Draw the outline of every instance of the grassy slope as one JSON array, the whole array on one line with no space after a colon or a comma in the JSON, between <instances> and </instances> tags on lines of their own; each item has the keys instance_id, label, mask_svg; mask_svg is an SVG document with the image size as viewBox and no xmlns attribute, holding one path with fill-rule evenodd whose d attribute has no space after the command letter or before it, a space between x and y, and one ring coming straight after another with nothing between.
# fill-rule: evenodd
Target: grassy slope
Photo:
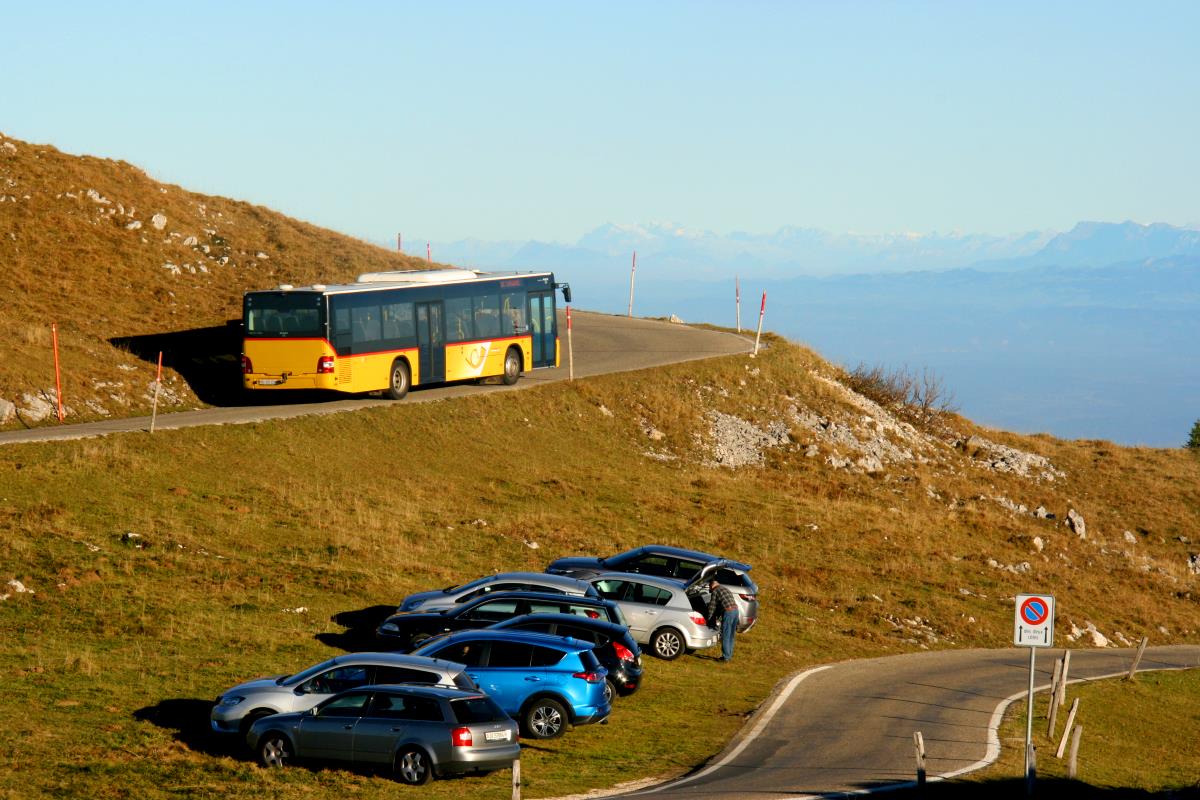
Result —
<instances>
[{"instance_id":1,"label":"grassy slope","mask_svg":"<svg viewBox=\"0 0 1200 800\"><path fill-rule=\"evenodd\" d=\"M1057 594L1060 631L1073 622L1160 642L1198 640L1197 581L1183 565L1200 520L1200 461L1186 454L984 432L991 438L1048 456L1068 477L1050 484L983 471L949 448L930 462L871 476L836 470L792 447L770 452L765 467L729 470L704 466L705 410L715 409L766 423L796 403L825 415L860 414L810 371L836 372L809 351L777 341L755 365L733 358L459 401L390 407L335 417L0 448L0 579L17 578L36 591L0 601L1 665L9 700L0 706L0 796L392 796L394 784L348 770L263 772L213 744L203 732L210 698L237 680L306 666L345 643L331 615L398 601L404 594L499 568L539 568L559 554L611 552L651 540L741 556L755 565L766 608L761 625L739 641L737 681L700 659L649 664L646 688L604 725L525 751L527 790L532 797L687 770L719 749L779 676L807 664L928 647L1008 645L1014 592L1036 589ZM46 385L45 333L12 305L63 321L64 349L74 393L87 391L95 379L132 381L118 366L133 361L143 381L150 367L107 343L108 338L214 325L235 313L240 292L285 280L300 283L413 264L393 254L242 204L160 186L129 166L18 143L16 153L0 145L0 191L30 200L0 205L0 255L19 302L0 309L13 349L0 376L0 397ZM207 227L225 239L238 266L170 277L161 263L196 261L169 232L201 236ZM94 188L147 223L135 236L87 200L56 196ZM429 797L496 795L504 792L504 775L423 789ZM988 497L1000 496L1057 513L1058 522L1012 515ZM1085 514L1091 538L1081 542L1060 524L1069 507ZM148 220L158 210L171 220L163 234L149 235ZM989 558L1005 565L1031 562L1024 577L988 565ZM668 434L663 444L645 439L643 420ZM650 448L678 457L665 463L645 457ZM134 532L146 548L121 542Z\"/></svg>"},{"instance_id":2,"label":"grassy slope","mask_svg":"<svg viewBox=\"0 0 1200 800\"><path fill-rule=\"evenodd\" d=\"M948 450L945 461L872 477L834 471L796 449L773 452L764 468L707 468L692 435L704 435L703 408L763 414L786 401L827 408L838 401L807 372L819 362L806 350L776 342L752 376L741 357L458 401L390 407L349 415L0 449L0 568L37 591L0 604L10 702L0 712L0 785L11 793L167 795L184 786L199 795L382 796L395 791L387 781L339 770L270 775L212 747L201 733L210 698L237 680L294 669L337 651L315 637L343 632L330 615L396 601L406 593L499 568L539 568L559 554L612 551L650 539L733 554L754 563L767 608L759 628L739 641L738 681L701 659L650 664L645 692L618 707L611 726L589 728L527 753L528 792L538 796L688 769L716 751L778 678L803 665L921 647L885 618L923 617L944 646L1007 646L1013 593L1035 588L1058 595L1060 624L1085 621L1159 642L1197 640L1196 580L1177 568L1187 548L1170 537L1196 528L1200 461L1178 451L1130 451L1100 443L1009 439L1049 455L1069 476L1051 485L979 471ZM1000 493L1059 511L1072 504L1087 515L1092 539L1080 542L1058 522L1012 516L992 502L968 501L951 509L927 495L931 484L945 497ZM430 797L495 794L506 777L435 786ZM1125 528L1147 530L1135 548L1171 573L1142 572L1117 542ZM665 431L675 462L649 460L642 418ZM989 557L1006 564L1030 559L1033 574L1021 577L986 565ZM142 550L119 541L127 530L151 544ZM1046 540L1045 560L1029 551L1034 534Z\"/></svg>"},{"instance_id":3,"label":"grassy slope","mask_svg":"<svg viewBox=\"0 0 1200 800\"><path fill-rule=\"evenodd\" d=\"M287 282L299 285L352 279L361 272L421 268L426 263L246 203L199 194L155 181L129 163L63 153L51 147L0 137L0 265L6 282L5 302L0 304L0 329L6 336L5 368L0 374L0 398L16 401L25 393L37 395L55 386L49 324L58 322L65 401L77 422L101 416L85 402L89 400L119 417L148 411L145 384L153 379L153 366L109 340L218 326L240 315L242 293ZM167 380L180 395L180 406L200 405L172 368L168 354ZM167 217L165 228L157 231L150 222L157 213ZM167 262L181 267L180 275L163 268ZM107 204L86 196L93 189ZM140 221L139 230L125 228Z\"/></svg>"}]
</instances>

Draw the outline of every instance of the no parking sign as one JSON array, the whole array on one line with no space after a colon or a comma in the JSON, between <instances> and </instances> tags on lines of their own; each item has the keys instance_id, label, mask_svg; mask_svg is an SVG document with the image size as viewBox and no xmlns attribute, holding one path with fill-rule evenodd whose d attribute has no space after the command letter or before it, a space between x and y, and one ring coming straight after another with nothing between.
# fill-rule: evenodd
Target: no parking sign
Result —
<instances>
[{"instance_id":1,"label":"no parking sign","mask_svg":"<svg viewBox=\"0 0 1200 800\"><path fill-rule=\"evenodd\" d=\"M1053 629L1054 617L1054 596L1047 595L1021 594L1016 596L1014 631L1014 643L1019 646L1038 647L1052 647L1054 639Z\"/></svg>"}]
</instances>

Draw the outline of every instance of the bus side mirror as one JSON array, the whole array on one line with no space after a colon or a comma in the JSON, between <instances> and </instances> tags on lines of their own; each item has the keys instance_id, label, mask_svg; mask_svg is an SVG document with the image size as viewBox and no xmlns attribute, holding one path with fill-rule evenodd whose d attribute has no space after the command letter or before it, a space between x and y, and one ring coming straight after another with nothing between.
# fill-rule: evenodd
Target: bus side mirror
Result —
<instances>
[{"instance_id":1,"label":"bus side mirror","mask_svg":"<svg viewBox=\"0 0 1200 800\"><path fill-rule=\"evenodd\" d=\"M571 289L568 283L561 283L556 286L562 290L564 300L567 304L572 302L572 296Z\"/></svg>"}]
</instances>

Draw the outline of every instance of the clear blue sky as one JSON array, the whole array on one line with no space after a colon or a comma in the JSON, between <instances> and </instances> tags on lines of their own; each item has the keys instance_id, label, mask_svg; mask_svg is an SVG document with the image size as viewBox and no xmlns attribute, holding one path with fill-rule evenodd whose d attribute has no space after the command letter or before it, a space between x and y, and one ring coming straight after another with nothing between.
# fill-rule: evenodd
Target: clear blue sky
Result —
<instances>
[{"instance_id":1,"label":"clear blue sky","mask_svg":"<svg viewBox=\"0 0 1200 800\"><path fill-rule=\"evenodd\" d=\"M689 227L762 233L787 225L862 232L1000 232L1067 228L1080 219L1200 224L1200 44L1200 3L848 2L213 2L0 2L4 79L0 83L0 133L70 151L123 159L189 189L249 200L353 235L386 240L402 229L409 241L475 238L570 240L604 222L674 221Z\"/></svg>"}]
</instances>

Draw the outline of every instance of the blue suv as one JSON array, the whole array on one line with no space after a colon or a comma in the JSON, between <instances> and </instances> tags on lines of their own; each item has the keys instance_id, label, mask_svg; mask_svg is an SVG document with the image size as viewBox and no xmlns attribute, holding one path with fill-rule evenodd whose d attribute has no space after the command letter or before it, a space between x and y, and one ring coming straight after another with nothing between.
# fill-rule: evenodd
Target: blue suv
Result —
<instances>
[{"instance_id":1,"label":"blue suv","mask_svg":"<svg viewBox=\"0 0 1200 800\"><path fill-rule=\"evenodd\" d=\"M605 697L607 672L592 651L593 644L574 639L522 631L496 630L473 630L454 633L436 638L414 651L414 655L449 659L466 665L467 674L508 714L519 721L524 735L536 739L557 738L570 726L606 721L612 707Z\"/></svg>"}]
</instances>

